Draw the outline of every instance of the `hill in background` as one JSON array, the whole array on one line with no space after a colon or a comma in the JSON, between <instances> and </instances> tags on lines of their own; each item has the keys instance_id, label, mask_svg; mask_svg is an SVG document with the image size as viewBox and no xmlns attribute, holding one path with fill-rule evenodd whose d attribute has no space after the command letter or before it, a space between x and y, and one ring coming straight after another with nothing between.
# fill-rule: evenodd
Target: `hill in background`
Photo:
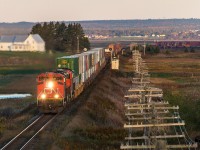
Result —
<instances>
[{"instance_id":1,"label":"hill in background","mask_svg":"<svg viewBox=\"0 0 200 150\"><path fill-rule=\"evenodd\" d=\"M147 20L107 20L85 21L72 21L68 22L68 21L65 22L66 24L71 23L80 23L85 31L86 35L93 39L96 35L99 39L106 38L107 35L107 38L117 36L121 36L150 37L148 38L157 37L161 37L161 34L164 38L169 39L175 39L179 38L183 39L187 38L194 39L199 39L200 37L200 30L199 32L200 24L200 19L151 19ZM31 30L32 26L33 26L37 23L29 22L20 22L16 23L0 23L0 35L26 34L28 34Z\"/></svg>"}]
</instances>

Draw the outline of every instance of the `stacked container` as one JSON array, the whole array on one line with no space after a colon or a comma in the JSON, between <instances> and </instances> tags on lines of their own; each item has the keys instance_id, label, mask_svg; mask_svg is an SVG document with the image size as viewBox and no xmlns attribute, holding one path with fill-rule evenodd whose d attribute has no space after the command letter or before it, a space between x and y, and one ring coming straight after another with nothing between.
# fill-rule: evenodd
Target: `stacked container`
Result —
<instances>
[{"instance_id":1,"label":"stacked container","mask_svg":"<svg viewBox=\"0 0 200 150\"><path fill-rule=\"evenodd\" d=\"M79 71L79 57L76 55L72 55L70 56L66 56L58 58L57 59L57 67L60 68L66 68L72 70L75 76L78 76L80 72Z\"/></svg>"},{"instance_id":2,"label":"stacked container","mask_svg":"<svg viewBox=\"0 0 200 150\"><path fill-rule=\"evenodd\" d=\"M68 56L61 57L57 58L57 68L69 69L73 71L74 75L73 83L75 83L76 89L80 87L79 86L88 81L92 75L97 72L105 61L104 49L102 48L96 48L89 51L79 54Z\"/></svg>"}]
</instances>

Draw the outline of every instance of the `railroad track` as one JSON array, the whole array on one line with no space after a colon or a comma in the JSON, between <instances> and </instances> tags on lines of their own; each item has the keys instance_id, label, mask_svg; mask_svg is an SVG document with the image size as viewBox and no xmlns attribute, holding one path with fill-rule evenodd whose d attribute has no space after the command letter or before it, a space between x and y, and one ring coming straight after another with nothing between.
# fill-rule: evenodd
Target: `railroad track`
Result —
<instances>
[{"instance_id":1,"label":"railroad track","mask_svg":"<svg viewBox=\"0 0 200 150\"><path fill-rule=\"evenodd\" d=\"M21 150L28 146L31 141L47 126L52 120L56 118L58 114L44 114L40 116L35 120L35 121L28 126L22 131L12 139L3 147L2 146L1 150L14 150L18 149Z\"/></svg>"},{"instance_id":2,"label":"railroad track","mask_svg":"<svg viewBox=\"0 0 200 150\"><path fill-rule=\"evenodd\" d=\"M19 150L32 148L32 143L34 148L35 140L36 140L35 138L47 125L61 113L57 113L59 114L44 114L40 116L32 123L28 126L22 131L12 139L3 147L0 150L14 150L19 149ZM77 111L77 110L86 100L93 88L97 84L99 79L103 76L104 72L110 67L110 63L108 63L105 67L99 74L95 80L91 84L89 89L84 91L77 99L80 99L77 101L73 101L68 105L67 109L63 110L62 113L64 113L70 116L74 116Z\"/></svg>"}]
</instances>

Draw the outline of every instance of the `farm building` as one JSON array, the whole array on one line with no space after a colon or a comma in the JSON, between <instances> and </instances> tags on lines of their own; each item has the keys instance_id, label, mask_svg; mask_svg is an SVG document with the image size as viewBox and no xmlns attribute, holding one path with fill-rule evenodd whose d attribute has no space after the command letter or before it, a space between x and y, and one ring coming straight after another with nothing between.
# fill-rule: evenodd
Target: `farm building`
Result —
<instances>
[{"instance_id":1,"label":"farm building","mask_svg":"<svg viewBox=\"0 0 200 150\"><path fill-rule=\"evenodd\" d=\"M21 35L9 36L11 35L0 36L0 51L35 51L44 52L45 50L45 44L44 40L39 36L41 35L35 34L32 34L28 35Z\"/></svg>"}]
</instances>

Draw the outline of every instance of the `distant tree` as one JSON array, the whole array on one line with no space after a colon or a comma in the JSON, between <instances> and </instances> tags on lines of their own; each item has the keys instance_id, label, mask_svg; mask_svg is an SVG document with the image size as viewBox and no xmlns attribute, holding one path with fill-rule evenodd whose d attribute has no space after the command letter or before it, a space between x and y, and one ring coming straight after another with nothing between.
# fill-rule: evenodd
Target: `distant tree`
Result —
<instances>
[{"instance_id":1,"label":"distant tree","mask_svg":"<svg viewBox=\"0 0 200 150\"><path fill-rule=\"evenodd\" d=\"M55 34L56 30L55 32L55 26L53 22L48 23L50 24L45 23L43 27L44 28L43 32L44 31L45 40L47 41L47 45L46 48L50 50L51 48L51 50L54 49L54 46L56 42L55 39Z\"/></svg>"},{"instance_id":2,"label":"distant tree","mask_svg":"<svg viewBox=\"0 0 200 150\"><path fill-rule=\"evenodd\" d=\"M90 49L90 44L89 40L85 35L82 26L78 23L70 24L69 23L67 27L64 22L60 23L60 22L53 23L53 22L48 23L44 22L43 24L37 23L32 29L31 34L38 34L44 39L46 47L47 50L51 50L51 49L59 51L70 51L77 50L78 45L79 43L79 49L82 50L85 48Z\"/></svg>"},{"instance_id":3,"label":"distant tree","mask_svg":"<svg viewBox=\"0 0 200 150\"><path fill-rule=\"evenodd\" d=\"M154 50L154 53L158 54L159 52L160 54L160 49L157 45Z\"/></svg>"},{"instance_id":4,"label":"distant tree","mask_svg":"<svg viewBox=\"0 0 200 150\"><path fill-rule=\"evenodd\" d=\"M36 24L36 25L32 27L31 35L32 33L36 33L41 34L42 32L42 25L39 23Z\"/></svg>"},{"instance_id":5,"label":"distant tree","mask_svg":"<svg viewBox=\"0 0 200 150\"><path fill-rule=\"evenodd\" d=\"M146 47L146 52L153 55L153 54L157 54L160 53L160 48L158 46L148 45Z\"/></svg>"},{"instance_id":6,"label":"distant tree","mask_svg":"<svg viewBox=\"0 0 200 150\"><path fill-rule=\"evenodd\" d=\"M73 41L74 41L72 45L72 49L75 50L77 49L77 45L79 41L79 49L81 49L81 50L85 48L84 45L88 45L89 44L84 42L89 42L89 41L85 36L83 29L80 24L74 24L73 27L74 27L73 32L74 32L72 36ZM88 48L90 47L85 47Z\"/></svg>"},{"instance_id":7,"label":"distant tree","mask_svg":"<svg viewBox=\"0 0 200 150\"><path fill-rule=\"evenodd\" d=\"M167 55L171 53L170 52L168 49L165 51L165 55L166 53Z\"/></svg>"},{"instance_id":8,"label":"distant tree","mask_svg":"<svg viewBox=\"0 0 200 150\"><path fill-rule=\"evenodd\" d=\"M85 48L90 49L90 43L88 38L84 37L83 37L82 41L83 39L83 45L82 43L83 47L80 48L84 49Z\"/></svg>"},{"instance_id":9,"label":"distant tree","mask_svg":"<svg viewBox=\"0 0 200 150\"><path fill-rule=\"evenodd\" d=\"M193 48L191 48L190 51L191 53L195 53L195 49Z\"/></svg>"},{"instance_id":10,"label":"distant tree","mask_svg":"<svg viewBox=\"0 0 200 150\"><path fill-rule=\"evenodd\" d=\"M186 53L190 52L189 51L187 47L185 47L184 52Z\"/></svg>"},{"instance_id":11,"label":"distant tree","mask_svg":"<svg viewBox=\"0 0 200 150\"><path fill-rule=\"evenodd\" d=\"M57 22L55 25L55 42L56 40L54 47L55 50L62 51L66 50L66 45L67 41L66 39L67 33L66 35L67 25L66 27L65 23L61 23Z\"/></svg>"}]
</instances>

